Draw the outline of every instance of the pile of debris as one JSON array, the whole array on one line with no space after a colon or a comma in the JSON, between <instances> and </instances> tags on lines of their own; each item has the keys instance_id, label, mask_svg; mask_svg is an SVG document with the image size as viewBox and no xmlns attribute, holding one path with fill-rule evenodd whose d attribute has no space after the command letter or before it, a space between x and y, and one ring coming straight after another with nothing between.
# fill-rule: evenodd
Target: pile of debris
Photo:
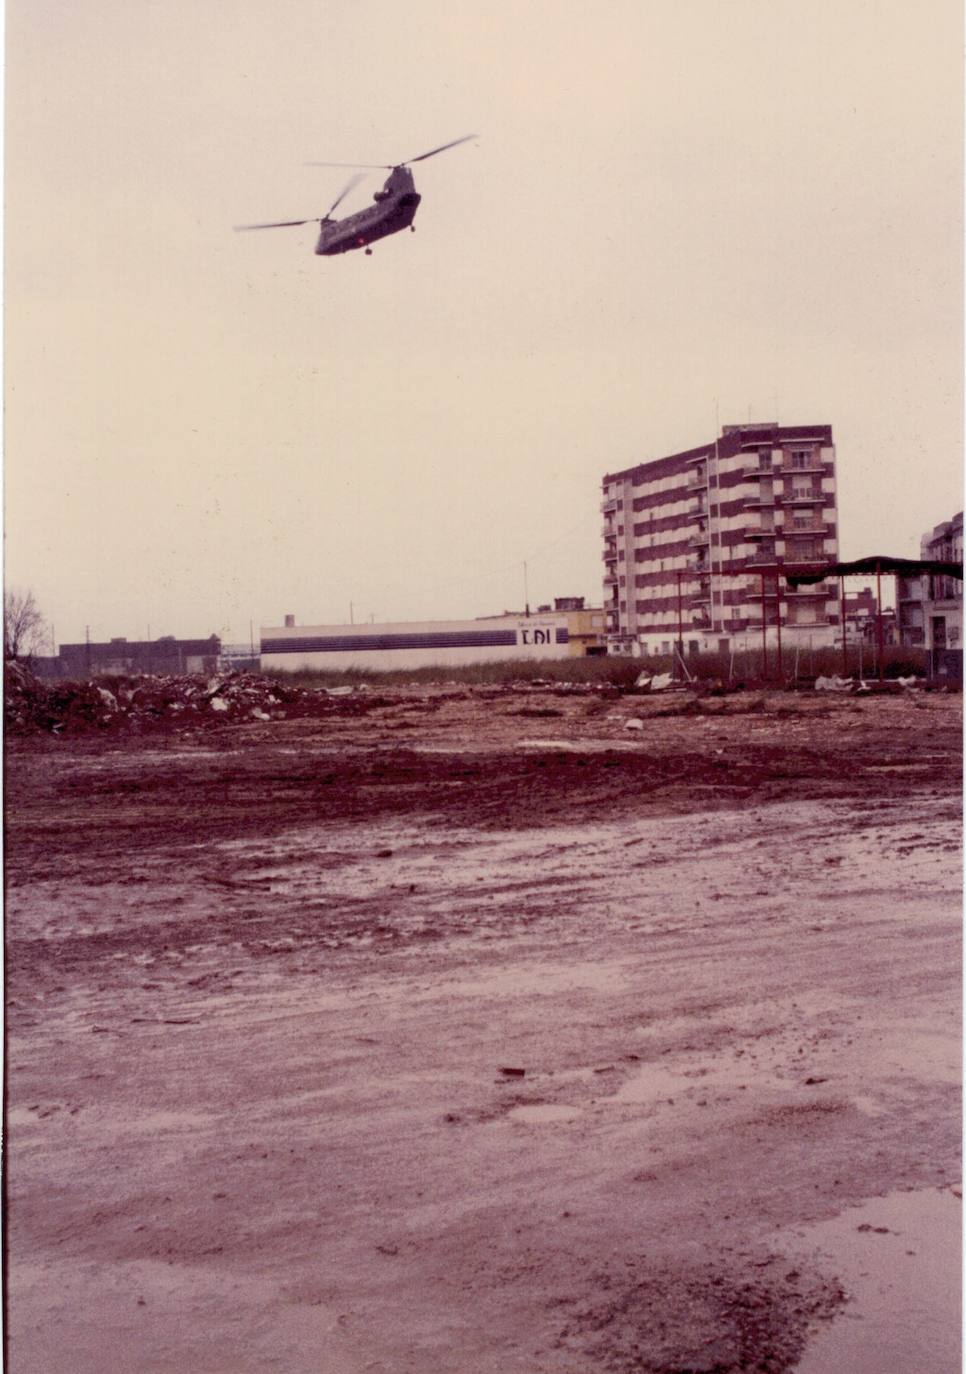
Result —
<instances>
[{"instance_id":1,"label":"pile of debris","mask_svg":"<svg viewBox=\"0 0 966 1374\"><path fill-rule=\"evenodd\" d=\"M256 674L237 672L211 677L203 675L148 675L109 677L98 680L61 682L45 685L20 663L12 662L4 666L4 716L6 729L14 734L47 731L56 734L116 728L138 731L182 725L200 726L268 720L366 708L373 703L366 700L367 687L308 690L283 684Z\"/></svg>"}]
</instances>

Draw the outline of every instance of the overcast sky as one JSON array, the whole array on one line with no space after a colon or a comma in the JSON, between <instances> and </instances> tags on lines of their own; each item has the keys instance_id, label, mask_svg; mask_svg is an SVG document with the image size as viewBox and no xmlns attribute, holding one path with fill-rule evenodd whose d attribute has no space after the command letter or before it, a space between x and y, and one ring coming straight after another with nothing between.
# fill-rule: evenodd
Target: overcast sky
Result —
<instances>
[{"instance_id":1,"label":"overcast sky","mask_svg":"<svg viewBox=\"0 0 966 1374\"><path fill-rule=\"evenodd\" d=\"M837 444L841 555L917 554L921 534L962 507L962 38L959 0L602 0L368 0L84 0L10 0L7 11L6 294L6 577L34 590L59 639L219 634L235 641L291 612L307 624L375 619L462 618L522 606L525 561L532 603L572 594L601 599L601 475L713 439L717 421L831 422ZM233 235L233 223L322 215L350 173L302 165L312 159L396 163L470 132L481 137L414 167L422 199L416 230L377 243L372 256L313 257L315 226ZM381 180L373 172L337 213L364 207Z\"/></svg>"}]
</instances>

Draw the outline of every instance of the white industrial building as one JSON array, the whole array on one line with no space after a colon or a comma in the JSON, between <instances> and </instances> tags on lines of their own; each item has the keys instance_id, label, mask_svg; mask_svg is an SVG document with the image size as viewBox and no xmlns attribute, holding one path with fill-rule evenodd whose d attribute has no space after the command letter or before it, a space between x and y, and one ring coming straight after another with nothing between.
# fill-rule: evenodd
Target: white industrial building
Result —
<instances>
[{"instance_id":1,"label":"white industrial building","mask_svg":"<svg viewBox=\"0 0 966 1374\"><path fill-rule=\"evenodd\" d=\"M287 671L366 669L378 671L444 666L456 667L487 662L568 657L571 653L568 614L540 613L532 615L504 616L488 619L347 625L295 625L293 616L287 616L282 627L263 627L260 631L261 668Z\"/></svg>"}]
</instances>

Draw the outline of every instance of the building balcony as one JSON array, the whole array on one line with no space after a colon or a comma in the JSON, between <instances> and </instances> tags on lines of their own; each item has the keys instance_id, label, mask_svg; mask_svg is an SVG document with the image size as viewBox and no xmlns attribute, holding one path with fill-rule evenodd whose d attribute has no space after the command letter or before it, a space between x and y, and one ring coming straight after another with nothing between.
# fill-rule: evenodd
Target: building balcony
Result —
<instances>
[{"instance_id":1,"label":"building balcony","mask_svg":"<svg viewBox=\"0 0 966 1374\"><path fill-rule=\"evenodd\" d=\"M749 567L756 566L760 566L765 569L779 566L778 556L773 549L767 550L759 548L745 561L745 566ZM759 534L764 533L759 530Z\"/></svg>"},{"instance_id":2,"label":"building balcony","mask_svg":"<svg viewBox=\"0 0 966 1374\"><path fill-rule=\"evenodd\" d=\"M773 491L768 493L760 492L746 497L744 504L746 510L752 511L764 508L770 508L776 505L776 497Z\"/></svg>"},{"instance_id":3,"label":"building balcony","mask_svg":"<svg viewBox=\"0 0 966 1374\"><path fill-rule=\"evenodd\" d=\"M827 535L830 531L831 527L825 523L819 522L813 522L806 525L796 525L794 522L790 524L786 522L784 532L786 539L800 537L811 537L821 535Z\"/></svg>"},{"instance_id":4,"label":"building balcony","mask_svg":"<svg viewBox=\"0 0 966 1374\"><path fill-rule=\"evenodd\" d=\"M618 550L615 548L605 550L603 557L603 561L607 564L617 563L618 559Z\"/></svg>"},{"instance_id":5,"label":"building balcony","mask_svg":"<svg viewBox=\"0 0 966 1374\"><path fill-rule=\"evenodd\" d=\"M774 539L779 532L774 526L764 526L759 523L745 525L742 532L745 539L752 539L769 538Z\"/></svg>"},{"instance_id":6,"label":"building balcony","mask_svg":"<svg viewBox=\"0 0 966 1374\"><path fill-rule=\"evenodd\" d=\"M801 488L790 492L786 491L783 497L784 505L809 504L823 504L832 500L832 494L823 492L820 488Z\"/></svg>"},{"instance_id":7,"label":"building balcony","mask_svg":"<svg viewBox=\"0 0 966 1374\"><path fill-rule=\"evenodd\" d=\"M706 516L708 512L706 503L704 499L697 499L690 502L688 506L687 512L689 516L694 517Z\"/></svg>"},{"instance_id":8,"label":"building balcony","mask_svg":"<svg viewBox=\"0 0 966 1374\"><path fill-rule=\"evenodd\" d=\"M797 587L785 586L784 594L794 598L813 598L825 600L838 599L838 589L834 584L821 583L809 585L802 585Z\"/></svg>"},{"instance_id":9,"label":"building balcony","mask_svg":"<svg viewBox=\"0 0 966 1374\"><path fill-rule=\"evenodd\" d=\"M793 462L789 457L785 456L780 464L774 470L785 474L792 473L803 473L822 472L826 469L818 451L803 462Z\"/></svg>"},{"instance_id":10,"label":"building balcony","mask_svg":"<svg viewBox=\"0 0 966 1374\"><path fill-rule=\"evenodd\" d=\"M618 505L617 498L612 497L603 499L600 509L602 513L607 514L616 512Z\"/></svg>"},{"instance_id":11,"label":"building balcony","mask_svg":"<svg viewBox=\"0 0 966 1374\"><path fill-rule=\"evenodd\" d=\"M685 567L689 572L699 574L706 574L711 571L710 564L707 560L698 558L692 558L687 560Z\"/></svg>"},{"instance_id":12,"label":"building balcony","mask_svg":"<svg viewBox=\"0 0 966 1374\"><path fill-rule=\"evenodd\" d=\"M743 470L742 475L743 480L749 481L757 480L763 478L771 478L774 473L781 470L776 469L770 461L766 463L749 466Z\"/></svg>"},{"instance_id":13,"label":"building balcony","mask_svg":"<svg viewBox=\"0 0 966 1374\"><path fill-rule=\"evenodd\" d=\"M617 538L617 526L609 522L604 524L601 530L602 537L607 538Z\"/></svg>"},{"instance_id":14,"label":"building balcony","mask_svg":"<svg viewBox=\"0 0 966 1374\"><path fill-rule=\"evenodd\" d=\"M783 631L787 630L793 635L799 632L805 632L830 625L839 626L840 622L838 616L818 614L810 619L800 620L791 619L783 620L782 626ZM837 641L841 647L841 635ZM850 634L850 643L853 638Z\"/></svg>"},{"instance_id":15,"label":"building balcony","mask_svg":"<svg viewBox=\"0 0 966 1374\"><path fill-rule=\"evenodd\" d=\"M616 573L617 572L609 571L603 576L603 584L606 586L616 586L618 582L618 577Z\"/></svg>"},{"instance_id":16,"label":"building balcony","mask_svg":"<svg viewBox=\"0 0 966 1374\"><path fill-rule=\"evenodd\" d=\"M707 487L707 470L695 469L688 474L688 487L692 489Z\"/></svg>"},{"instance_id":17,"label":"building balcony","mask_svg":"<svg viewBox=\"0 0 966 1374\"><path fill-rule=\"evenodd\" d=\"M688 536L688 545L693 548L709 545L709 535L708 531L697 531Z\"/></svg>"}]
</instances>

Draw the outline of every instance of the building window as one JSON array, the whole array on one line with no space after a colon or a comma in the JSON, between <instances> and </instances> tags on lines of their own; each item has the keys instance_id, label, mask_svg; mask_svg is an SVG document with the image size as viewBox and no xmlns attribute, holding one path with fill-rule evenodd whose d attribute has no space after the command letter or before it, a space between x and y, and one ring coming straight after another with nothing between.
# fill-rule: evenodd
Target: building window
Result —
<instances>
[{"instance_id":1,"label":"building window","mask_svg":"<svg viewBox=\"0 0 966 1374\"><path fill-rule=\"evenodd\" d=\"M811 465L813 458L813 451L810 449L793 449L790 453L790 463L793 468L805 468Z\"/></svg>"}]
</instances>

